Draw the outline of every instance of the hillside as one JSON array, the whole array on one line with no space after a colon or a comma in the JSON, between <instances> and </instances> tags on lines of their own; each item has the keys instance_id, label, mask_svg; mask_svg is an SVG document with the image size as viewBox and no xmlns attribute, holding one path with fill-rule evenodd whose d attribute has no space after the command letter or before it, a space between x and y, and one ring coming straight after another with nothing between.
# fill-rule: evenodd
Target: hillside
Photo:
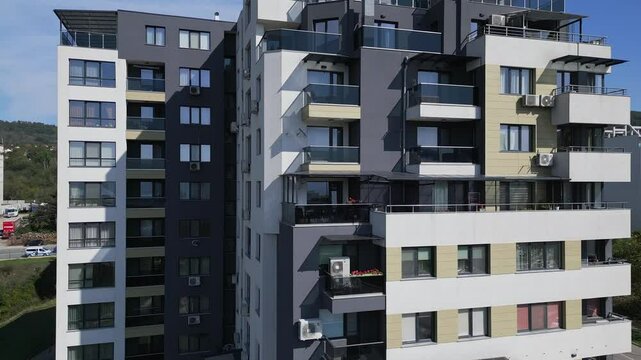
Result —
<instances>
[{"instance_id":1,"label":"hillside","mask_svg":"<svg viewBox=\"0 0 641 360\"><path fill-rule=\"evenodd\" d=\"M4 142L5 145L38 144L42 144L51 145L56 144L56 127L52 125L30 122L19 121L15 122L9 122L0 120L0 137Z\"/></svg>"}]
</instances>

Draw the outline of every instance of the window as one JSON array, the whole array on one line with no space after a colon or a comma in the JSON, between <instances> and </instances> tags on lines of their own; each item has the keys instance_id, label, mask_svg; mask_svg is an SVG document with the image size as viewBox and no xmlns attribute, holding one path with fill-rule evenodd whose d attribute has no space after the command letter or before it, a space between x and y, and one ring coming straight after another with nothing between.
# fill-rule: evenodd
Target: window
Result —
<instances>
[{"instance_id":1,"label":"window","mask_svg":"<svg viewBox=\"0 0 641 360\"><path fill-rule=\"evenodd\" d=\"M262 131L260 128L256 130L256 155L261 155L262 153Z\"/></svg>"},{"instance_id":2,"label":"window","mask_svg":"<svg viewBox=\"0 0 641 360\"><path fill-rule=\"evenodd\" d=\"M69 242L68 244L69 248L81 248L104 247L111 247L115 246L115 222L107 222L97 223L69 223Z\"/></svg>"},{"instance_id":3,"label":"window","mask_svg":"<svg viewBox=\"0 0 641 360\"><path fill-rule=\"evenodd\" d=\"M509 94L522 95L531 94L534 92L532 78L533 71L529 69L512 68L506 67L501 67L501 87L500 92L503 94Z\"/></svg>"},{"instance_id":4,"label":"window","mask_svg":"<svg viewBox=\"0 0 641 360\"><path fill-rule=\"evenodd\" d=\"M597 298L595 299L582 299L582 313L583 323L589 323L589 322L605 318L606 316L606 298Z\"/></svg>"},{"instance_id":5,"label":"window","mask_svg":"<svg viewBox=\"0 0 641 360\"><path fill-rule=\"evenodd\" d=\"M73 208L76 207L115 207L116 203L115 195L116 191L116 182L69 182L69 206Z\"/></svg>"},{"instance_id":6,"label":"window","mask_svg":"<svg viewBox=\"0 0 641 360\"><path fill-rule=\"evenodd\" d=\"M473 246L458 246L458 275L487 274L488 270L487 246L483 245L475 245Z\"/></svg>"},{"instance_id":7,"label":"window","mask_svg":"<svg viewBox=\"0 0 641 360\"><path fill-rule=\"evenodd\" d=\"M534 126L526 125L512 125L502 124L500 127L500 150L506 152L534 152Z\"/></svg>"},{"instance_id":8,"label":"window","mask_svg":"<svg viewBox=\"0 0 641 360\"><path fill-rule=\"evenodd\" d=\"M114 343L103 343L101 344L95 344L78 346L68 347L68 360L114 360Z\"/></svg>"},{"instance_id":9,"label":"window","mask_svg":"<svg viewBox=\"0 0 641 360\"><path fill-rule=\"evenodd\" d=\"M459 310L459 338L483 337L488 335L488 312L487 308L481 308L477 309L471 309Z\"/></svg>"},{"instance_id":10,"label":"window","mask_svg":"<svg viewBox=\"0 0 641 360\"><path fill-rule=\"evenodd\" d=\"M207 107L198 107L180 106L180 124L211 125L211 108Z\"/></svg>"},{"instance_id":11,"label":"window","mask_svg":"<svg viewBox=\"0 0 641 360\"><path fill-rule=\"evenodd\" d=\"M203 182L180 182L180 200L209 200L210 198L211 184Z\"/></svg>"},{"instance_id":12,"label":"window","mask_svg":"<svg viewBox=\"0 0 641 360\"><path fill-rule=\"evenodd\" d=\"M71 59L69 59L69 85L105 87L115 87L116 82L115 77L115 62L103 62Z\"/></svg>"},{"instance_id":13,"label":"window","mask_svg":"<svg viewBox=\"0 0 641 360\"><path fill-rule=\"evenodd\" d=\"M179 86L199 86L203 88L210 88L210 70L199 69L183 68L179 68Z\"/></svg>"},{"instance_id":14,"label":"window","mask_svg":"<svg viewBox=\"0 0 641 360\"><path fill-rule=\"evenodd\" d=\"M434 263L433 248L427 247L422 248L406 248L402 249L402 277L405 278L434 277Z\"/></svg>"},{"instance_id":15,"label":"window","mask_svg":"<svg viewBox=\"0 0 641 360\"><path fill-rule=\"evenodd\" d=\"M193 144L180 144L180 162L211 162L211 155L210 153L211 149L211 145L205 144L201 145Z\"/></svg>"},{"instance_id":16,"label":"window","mask_svg":"<svg viewBox=\"0 0 641 360\"><path fill-rule=\"evenodd\" d=\"M97 288L102 287L113 287L114 285L115 270L113 262L106 262L102 263L72 264L69 265L68 274L68 288L72 289Z\"/></svg>"},{"instance_id":17,"label":"window","mask_svg":"<svg viewBox=\"0 0 641 360\"><path fill-rule=\"evenodd\" d=\"M191 334L189 335L179 335L179 353L183 354L185 353L189 353L205 351L209 350L209 345L210 341L207 334Z\"/></svg>"},{"instance_id":18,"label":"window","mask_svg":"<svg viewBox=\"0 0 641 360\"><path fill-rule=\"evenodd\" d=\"M184 296L179 298L179 314L185 315L186 314L197 314L208 313L210 310L210 300L208 296Z\"/></svg>"},{"instance_id":19,"label":"window","mask_svg":"<svg viewBox=\"0 0 641 360\"><path fill-rule=\"evenodd\" d=\"M251 258L251 230L248 228L246 228L245 245L245 254L247 258Z\"/></svg>"},{"instance_id":20,"label":"window","mask_svg":"<svg viewBox=\"0 0 641 360\"><path fill-rule=\"evenodd\" d=\"M179 47L184 48L206 50L210 49L210 32L204 32L185 30L179 30Z\"/></svg>"},{"instance_id":21,"label":"window","mask_svg":"<svg viewBox=\"0 0 641 360\"><path fill-rule=\"evenodd\" d=\"M249 274L245 273L245 286L244 290L245 290L244 296L245 294L245 300L244 298L245 304L249 307L251 303L251 278Z\"/></svg>"},{"instance_id":22,"label":"window","mask_svg":"<svg viewBox=\"0 0 641 360\"><path fill-rule=\"evenodd\" d=\"M179 257L179 276L206 275L210 274L210 257Z\"/></svg>"},{"instance_id":23,"label":"window","mask_svg":"<svg viewBox=\"0 0 641 360\"><path fill-rule=\"evenodd\" d=\"M128 258L126 261L126 286L143 286L160 285L164 284L164 257L146 257L142 258Z\"/></svg>"},{"instance_id":24,"label":"window","mask_svg":"<svg viewBox=\"0 0 641 360\"><path fill-rule=\"evenodd\" d=\"M75 330L99 328L114 327L114 302L109 303L96 303L90 304L70 305L68 308L68 330Z\"/></svg>"},{"instance_id":25,"label":"window","mask_svg":"<svg viewBox=\"0 0 641 360\"><path fill-rule=\"evenodd\" d=\"M257 181L256 184L256 207L259 208L262 206L262 183L261 181Z\"/></svg>"},{"instance_id":26,"label":"window","mask_svg":"<svg viewBox=\"0 0 641 360\"><path fill-rule=\"evenodd\" d=\"M324 309L319 309L319 318L321 322L323 330L323 335L329 339L336 338L342 338L344 335L344 318L343 314L336 314L332 313L328 310Z\"/></svg>"},{"instance_id":27,"label":"window","mask_svg":"<svg viewBox=\"0 0 641 360\"><path fill-rule=\"evenodd\" d=\"M210 222L207 220L179 220L179 238L197 238L206 237L210 236Z\"/></svg>"},{"instance_id":28,"label":"window","mask_svg":"<svg viewBox=\"0 0 641 360\"><path fill-rule=\"evenodd\" d=\"M125 353L126 359L134 358L141 355L156 354L163 354L164 350L164 335L155 335L153 336L145 336L129 338L125 339Z\"/></svg>"},{"instance_id":29,"label":"window","mask_svg":"<svg viewBox=\"0 0 641 360\"><path fill-rule=\"evenodd\" d=\"M125 326L130 327L150 325L162 324L164 319L164 296L162 295L153 296L131 297L126 299L126 319Z\"/></svg>"},{"instance_id":30,"label":"window","mask_svg":"<svg viewBox=\"0 0 641 360\"><path fill-rule=\"evenodd\" d=\"M545 303L537 304L519 305L517 309L517 317L518 331L523 332L538 331L543 330L558 329L562 326L560 322L561 316L561 302L556 302L554 303Z\"/></svg>"},{"instance_id":31,"label":"window","mask_svg":"<svg viewBox=\"0 0 641 360\"><path fill-rule=\"evenodd\" d=\"M261 240L262 242L261 234L256 234L255 249L255 257L257 261L260 261L261 255Z\"/></svg>"},{"instance_id":32,"label":"window","mask_svg":"<svg viewBox=\"0 0 641 360\"><path fill-rule=\"evenodd\" d=\"M260 316L261 302L261 291L259 287L256 287L256 295L255 308L256 314Z\"/></svg>"},{"instance_id":33,"label":"window","mask_svg":"<svg viewBox=\"0 0 641 360\"><path fill-rule=\"evenodd\" d=\"M314 24L314 32L340 34L339 25L339 18L332 18L334 19L329 19L315 20L313 26Z\"/></svg>"},{"instance_id":34,"label":"window","mask_svg":"<svg viewBox=\"0 0 641 360\"><path fill-rule=\"evenodd\" d=\"M146 44L149 45L161 46L165 46L165 27L146 26Z\"/></svg>"},{"instance_id":35,"label":"window","mask_svg":"<svg viewBox=\"0 0 641 360\"><path fill-rule=\"evenodd\" d=\"M428 313L404 314L402 317L402 340L404 344L422 342L429 342L434 341L434 337L435 313L430 312Z\"/></svg>"},{"instance_id":36,"label":"window","mask_svg":"<svg viewBox=\"0 0 641 360\"><path fill-rule=\"evenodd\" d=\"M540 243L523 243L517 244L517 271L555 270L561 269L562 265L561 257L563 252L561 250L562 242L542 242Z\"/></svg>"},{"instance_id":37,"label":"window","mask_svg":"<svg viewBox=\"0 0 641 360\"><path fill-rule=\"evenodd\" d=\"M111 128L115 128L116 124L116 104L113 102L95 102L71 100L69 103L69 126L74 127L88 127Z\"/></svg>"},{"instance_id":38,"label":"window","mask_svg":"<svg viewBox=\"0 0 641 360\"><path fill-rule=\"evenodd\" d=\"M69 156L69 167L115 167L116 165L115 142L86 142L72 141L70 143Z\"/></svg>"}]
</instances>

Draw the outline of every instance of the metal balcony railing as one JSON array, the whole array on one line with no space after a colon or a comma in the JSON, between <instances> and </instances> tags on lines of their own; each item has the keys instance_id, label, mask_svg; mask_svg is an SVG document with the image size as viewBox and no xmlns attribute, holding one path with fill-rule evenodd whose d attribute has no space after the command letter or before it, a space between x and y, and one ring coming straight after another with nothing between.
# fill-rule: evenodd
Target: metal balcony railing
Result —
<instances>
[{"instance_id":1,"label":"metal balcony railing","mask_svg":"<svg viewBox=\"0 0 641 360\"><path fill-rule=\"evenodd\" d=\"M575 85L567 85L562 87L555 89L553 93L555 96L567 93L592 94L598 95L619 96L627 96L628 94L627 89L615 88L597 87L593 86Z\"/></svg>"},{"instance_id":2,"label":"metal balcony railing","mask_svg":"<svg viewBox=\"0 0 641 360\"><path fill-rule=\"evenodd\" d=\"M538 29L515 27L495 25L486 25L480 29L469 34L465 42L470 42L484 35L489 35L521 38L571 43L580 43L596 45L607 45L607 38L602 36L597 36L582 34L562 32Z\"/></svg>"},{"instance_id":3,"label":"metal balcony railing","mask_svg":"<svg viewBox=\"0 0 641 360\"><path fill-rule=\"evenodd\" d=\"M329 224L352 223L365 223L369 222L369 216L372 205L368 204L303 204L283 203L283 222L294 225L299 224Z\"/></svg>"},{"instance_id":4,"label":"metal balcony railing","mask_svg":"<svg viewBox=\"0 0 641 360\"><path fill-rule=\"evenodd\" d=\"M471 2L481 3L493 5L509 6L514 7L548 11L561 12L565 12L565 0L468 0Z\"/></svg>"},{"instance_id":5,"label":"metal balcony railing","mask_svg":"<svg viewBox=\"0 0 641 360\"><path fill-rule=\"evenodd\" d=\"M393 205L377 206L374 211L386 213L434 213L457 212L485 212L514 211L555 211L578 210L616 210L627 209L627 203L621 202L587 202L565 203L515 203L493 204L443 204L421 205Z\"/></svg>"},{"instance_id":6,"label":"metal balcony railing","mask_svg":"<svg viewBox=\"0 0 641 360\"><path fill-rule=\"evenodd\" d=\"M557 152L583 152L604 153L625 153L625 148L610 147L606 147L584 146L568 146L566 147L562 147L557 150Z\"/></svg>"},{"instance_id":7,"label":"metal balcony railing","mask_svg":"<svg viewBox=\"0 0 641 360\"><path fill-rule=\"evenodd\" d=\"M69 31L63 30L60 34L60 45L67 46L107 49L117 49L117 34L107 34L90 32L76 31Z\"/></svg>"},{"instance_id":8,"label":"metal balcony railing","mask_svg":"<svg viewBox=\"0 0 641 360\"><path fill-rule=\"evenodd\" d=\"M382 274L378 275L339 277L330 275L329 273L325 272L324 276L325 286L325 290L331 297L368 294L383 293L384 291L385 276Z\"/></svg>"},{"instance_id":9,"label":"metal balcony railing","mask_svg":"<svg viewBox=\"0 0 641 360\"><path fill-rule=\"evenodd\" d=\"M365 25L357 30L357 44L366 47L382 48L413 51L417 52L442 53L442 33L425 31L389 28Z\"/></svg>"},{"instance_id":10,"label":"metal balcony railing","mask_svg":"<svg viewBox=\"0 0 641 360\"><path fill-rule=\"evenodd\" d=\"M306 52L317 53L336 54L340 52L341 46L341 34L316 32L310 31L287 29L278 29L265 32L259 46L259 57L267 51L284 50L301 51Z\"/></svg>"}]
</instances>

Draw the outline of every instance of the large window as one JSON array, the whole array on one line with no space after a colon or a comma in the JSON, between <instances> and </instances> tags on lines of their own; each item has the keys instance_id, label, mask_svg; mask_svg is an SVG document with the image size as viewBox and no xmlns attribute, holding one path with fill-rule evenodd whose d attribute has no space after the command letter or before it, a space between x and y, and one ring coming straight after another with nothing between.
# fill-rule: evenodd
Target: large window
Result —
<instances>
[{"instance_id":1,"label":"large window","mask_svg":"<svg viewBox=\"0 0 641 360\"><path fill-rule=\"evenodd\" d=\"M100 344L95 344L78 346L68 347L68 360L114 360L114 343L102 343Z\"/></svg>"},{"instance_id":2,"label":"large window","mask_svg":"<svg viewBox=\"0 0 641 360\"><path fill-rule=\"evenodd\" d=\"M111 128L115 128L116 124L116 104L113 102L96 102L71 100L69 103L69 126L74 127L88 127Z\"/></svg>"},{"instance_id":3,"label":"large window","mask_svg":"<svg viewBox=\"0 0 641 360\"><path fill-rule=\"evenodd\" d=\"M179 298L179 313L184 315L189 314L199 314L206 313L210 312L210 300L208 296L184 296Z\"/></svg>"},{"instance_id":4,"label":"large window","mask_svg":"<svg viewBox=\"0 0 641 360\"><path fill-rule=\"evenodd\" d=\"M406 314L402 315L402 340L404 344L422 342L430 342L434 341L435 330L435 313L431 312L426 313Z\"/></svg>"},{"instance_id":5,"label":"large window","mask_svg":"<svg viewBox=\"0 0 641 360\"><path fill-rule=\"evenodd\" d=\"M153 296L131 297L126 299L126 326L140 326L162 324L164 319L164 296L162 295Z\"/></svg>"},{"instance_id":6,"label":"large window","mask_svg":"<svg viewBox=\"0 0 641 360\"><path fill-rule=\"evenodd\" d=\"M100 328L114 327L114 305L113 301L108 303L99 303L75 305L70 305L68 308L68 330L76 330Z\"/></svg>"},{"instance_id":7,"label":"large window","mask_svg":"<svg viewBox=\"0 0 641 360\"><path fill-rule=\"evenodd\" d=\"M68 283L68 288L71 289L97 288L102 287L114 287L115 271L114 262L105 262L103 263L69 264Z\"/></svg>"},{"instance_id":8,"label":"large window","mask_svg":"<svg viewBox=\"0 0 641 360\"><path fill-rule=\"evenodd\" d=\"M517 309L517 314L518 332L526 332L553 329L557 329L561 327L561 302L556 302L554 303L547 303L535 304L519 305Z\"/></svg>"},{"instance_id":9,"label":"large window","mask_svg":"<svg viewBox=\"0 0 641 360\"><path fill-rule=\"evenodd\" d=\"M507 94L524 95L533 93L533 83L532 79L533 71L529 69L501 67L501 88L500 90L502 94Z\"/></svg>"},{"instance_id":10,"label":"large window","mask_svg":"<svg viewBox=\"0 0 641 360\"><path fill-rule=\"evenodd\" d=\"M471 246L458 246L458 275L465 275L488 274L488 266L487 245L475 245Z\"/></svg>"},{"instance_id":11,"label":"large window","mask_svg":"<svg viewBox=\"0 0 641 360\"><path fill-rule=\"evenodd\" d=\"M179 353L189 353L200 352L209 350L209 345L210 341L207 334L191 334L189 335L179 335L178 339L179 341Z\"/></svg>"},{"instance_id":12,"label":"large window","mask_svg":"<svg viewBox=\"0 0 641 360\"><path fill-rule=\"evenodd\" d=\"M189 276L210 275L210 257L179 257L179 276Z\"/></svg>"},{"instance_id":13,"label":"large window","mask_svg":"<svg viewBox=\"0 0 641 360\"><path fill-rule=\"evenodd\" d=\"M329 19L315 20L313 26L314 24L314 32L340 34L339 23L339 18L332 18L334 19Z\"/></svg>"},{"instance_id":14,"label":"large window","mask_svg":"<svg viewBox=\"0 0 641 360\"><path fill-rule=\"evenodd\" d=\"M534 126L526 125L514 125L502 124L500 127L500 151L509 152L534 152Z\"/></svg>"},{"instance_id":15,"label":"large window","mask_svg":"<svg viewBox=\"0 0 641 360\"><path fill-rule=\"evenodd\" d=\"M210 228L210 221L202 219L195 219L191 220L179 220L179 238L196 238L207 237L211 235Z\"/></svg>"},{"instance_id":16,"label":"large window","mask_svg":"<svg viewBox=\"0 0 641 360\"><path fill-rule=\"evenodd\" d=\"M541 242L539 243L521 243L517 244L517 271L557 270L562 268L562 242Z\"/></svg>"},{"instance_id":17,"label":"large window","mask_svg":"<svg viewBox=\"0 0 641 360\"><path fill-rule=\"evenodd\" d=\"M164 335L155 335L153 336L145 336L129 338L125 339L125 353L126 359L135 358L146 358L142 355L158 355L162 358L164 350ZM151 356L147 358L155 358L157 357Z\"/></svg>"},{"instance_id":18,"label":"large window","mask_svg":"<svg viewBox=\"0 0 641 360\"><path fill-rule=\"evenodd\" d=\"M116 82L115 77L115 62L103 62L69 59L69 84L72 85L88 86L105 87L115 87Z\"/></svg>"},{"instance_id":19,"label":"large window","mask_svg":"<svg viewBox=\"0 0 641 360\"><path fill-rule=\"evenodd\" d=\"M206 50L210 50L210 33L208 32L193 31L187 30L179 30L179 47L184 48Z\"/></svg>"},{"instance_id":20,"label":"large window","mask_svg":"<svg viewBox=\"0 0 641 360\"><path fill-rule=\"evenodd\" d=\"M210 200L211 183L199 182L180 182L180 192L179 192L181 200Z\"/></svg>"},{"instance_id":21,"label":"large window","mask_svg":"<svg viewBox=\"0 0 641 360\"><path fill-rule=\"evenodd\" d=\"M424 247L422 248L402 248L402 277L405 278L434 277L434 249L430 247Z\"/></svg>"},{"instance_id":22,"label":"large window","mask_svg":"<svg viewBox=\"0 0 641 360\"><path fill-rule=\"evenodd\" d=\"M211 108L207 107L198 107L180 106L180 124L211 125Z\"/></svg>"},{"instance_id":23,"label":"large window","mask_svg":"<svg viewBox=\"0 0 641 360\"><path fill-rule=\"evenodd\" d=\"M146 26L146 44L149 45L161 46L165 46L166 38L166 31L164 27L150 26Z\"/></svg>"},{"instance_id":24,"label":"large window","mask_svg":"<svg viewBox=\"0 0 641 360\"><path fill-rule=\"evenodd\" d=\"M105 222L97 223L69 223L69 248L86 248L109 247L115 246L115 222Z\"/></svg>"},{"instance_id":25,"label":"large window","mask_svg":"<svg viewBox=\"0 0 641 360\"><path fill-rule=\"evenodd\" d=\"M201 69L183 68L179 68L179 86L199 86L205 88L210 88L210 70Z\"/></svg>"},{"instance_id":26,"label":"large window","mask_svg":"<svg viewBox=\"0 0 641 360\"><path fill-rule=\"evenodd\" d=\"M116 182L69 182L69 207L116 207L116 202L115 194L116 192Z\"/></svg>"},{"instance_id":27,"label":"large window","mask_svg":"<svg viewBox=\"0 0 641 360\"><path fill-rule=\"evenodd\" d=\"M488 308L478 308L476 309L469 309L459 310L459 338L483 337L488 335Z\"/></svg>"},{"instance_id":28,"label":"large window","mask_svg":"<svg viewBox=\"0 0 641 360\"><path fill-rule=\"evenodd\" d=\"M200 145L194 144L180 144L180 162L211 162L211 145L205 144Z\"/></svg>"},{"instance_id":29,"label":"large window","mask_svg":"<svg viewBox=\"0 0 641 360\"><path fill-rule=\"evenodd\" d=\"M70 141L69 158L69 167L116 167L116 146L115 142L90 142Z\"/></svg>"}]
</instances>

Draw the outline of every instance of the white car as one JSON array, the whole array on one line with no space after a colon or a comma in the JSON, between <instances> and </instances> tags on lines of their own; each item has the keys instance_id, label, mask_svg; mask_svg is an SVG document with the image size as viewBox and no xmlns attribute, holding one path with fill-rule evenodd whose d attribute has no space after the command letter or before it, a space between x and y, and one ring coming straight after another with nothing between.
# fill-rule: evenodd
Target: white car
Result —
<instances>
[{"instance_id":1,"label":"white car","mask_svg":"<svg viewBox=\"0 0 641 360\"><path fill-rule=\"evenodd\" d=\"M6 210L5 208L4 217L6 218L10 218L17 217L19 213L19 212L17 208L7 208Z\"/></svg>"},{"instance_id":2,"label":"white car","mask_svg":"<svg viewBox=\"0 0 641 360\"><path fill-rule=\"evenodd\" d=\"M29 247L25 248L25 257L46 256L50 256L51 254L51 250L44 248L46 247L39 246L35 246L33 247Z\"/></svg>"}]
</instances>

